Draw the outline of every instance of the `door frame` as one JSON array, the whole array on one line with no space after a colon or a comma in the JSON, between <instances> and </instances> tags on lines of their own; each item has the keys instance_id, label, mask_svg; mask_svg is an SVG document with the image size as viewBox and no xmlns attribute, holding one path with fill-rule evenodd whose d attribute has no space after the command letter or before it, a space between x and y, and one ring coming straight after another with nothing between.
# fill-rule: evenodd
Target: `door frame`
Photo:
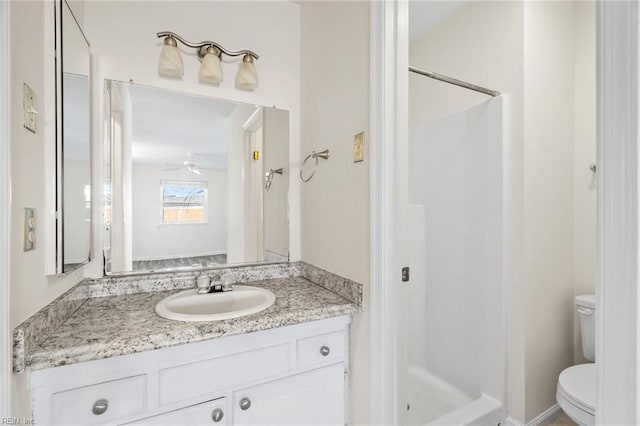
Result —
<instances>
[{"instance_id":1,"label":"door frame","mask_svg":"<svg viewBox=\"0 0 640 426\"><path fill-rule=\"evenodd\" d=\"M618 2L598 1L597 6L597 100L598 198L598 272L596 296L596 353L598 377L596 416L596 424L637 424L640 419L638 402L639 370L638 360L640 340L638 336L639 327L638 254L638 171L638 2Z\"/></svg>"},{"instance_id":2,"label":"door frame","mask_svg":"<svg viewBox=\"0 0 640 426\"><path fill-rule=\"evenodd\" d=\"M11 409L12 355L12 339L10 309L10 274L11 214L10 182L11 176L11 116L10 107L11 103L10 42L10 2L1 1L0 6L0 146L0 334L1 338L0 345L0 417L10 417Z\"/></svg>"},{"instance_id":3,"label":"door frame","mask_svg":"<svg viewBox=\"0 0 640 426\"><path fill-rule=\"evenodd\" d=\"M406 351L402 350L405 345L403 305L404 293L401 278L401 266L403 258L397 239L402 231L400 227L402 212L399 208L402 195L396 189L406 187L407 171L406 164L402 164L402 151L407 145L408 122L406 114L407 104L399 95L408 91L408 4L406 0L383 0L371 3L370 100L371 163L370 170L370 221L371 225L370 282L370 325L371 329L370 354L370 424L403 424L406 413L404 377L401 373L406 364Z\"/></svg>"}]
</instances>

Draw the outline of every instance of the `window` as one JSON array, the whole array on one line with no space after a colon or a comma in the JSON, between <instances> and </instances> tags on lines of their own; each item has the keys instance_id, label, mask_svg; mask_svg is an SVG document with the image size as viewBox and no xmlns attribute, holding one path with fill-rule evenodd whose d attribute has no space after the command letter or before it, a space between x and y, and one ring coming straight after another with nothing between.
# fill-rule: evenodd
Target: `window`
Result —
<instances>
[{"instance_id":1,"label":"window","mask_svg":"<svg viewBox=\"0 0 640 426\"><path fill-rule=\"evenodd\" d=\"M179 181L175 181L161 180L162 206L162 224L176 224L203 223L207 222L207 213L206 209L207 195L207 182Z\"/></svg>"}]
</instances>

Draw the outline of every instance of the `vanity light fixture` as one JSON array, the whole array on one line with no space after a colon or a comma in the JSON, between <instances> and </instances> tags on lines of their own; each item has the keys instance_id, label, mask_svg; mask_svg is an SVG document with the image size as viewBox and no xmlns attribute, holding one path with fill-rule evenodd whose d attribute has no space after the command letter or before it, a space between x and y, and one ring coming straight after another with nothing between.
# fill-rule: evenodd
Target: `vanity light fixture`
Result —
<instances>
[{"instance_id":1,"label":"vanity light fixture","mask_svg":"<svg viewBox=\"0 0 640 426\"><path fill-rule=\"evenodd\" d=\"M160 55L159 66L159 73L162 75L173 78L180 78L183 76L184 72L183 60L178 50L176 39L172 37L165 37L164 44Z\"/></svg>"},{"instance_id":2,"label":"vanity light fixture","mask_svg":"<svg viewBox=\"0 0 640 426\"><path fill-rule=\"evenodd\" d=\"M175 78L181 78L184 73L183 61L177 47L177 41L188 47L196 49L198 57L202 64L199 73L199 81L210 84L219 84L223 81L222 54L232 57L243 56L236 78L236 87L245 90L255 89L258 85L257 71L254 63L259 57L256 53L249 50L229 51L214 41L205 41L198 43L189 42L173 32L164 31L156 33L158 38L164 38L164 43L159 62L159 73L164 76Z\"/></svg>"}]
</instances>

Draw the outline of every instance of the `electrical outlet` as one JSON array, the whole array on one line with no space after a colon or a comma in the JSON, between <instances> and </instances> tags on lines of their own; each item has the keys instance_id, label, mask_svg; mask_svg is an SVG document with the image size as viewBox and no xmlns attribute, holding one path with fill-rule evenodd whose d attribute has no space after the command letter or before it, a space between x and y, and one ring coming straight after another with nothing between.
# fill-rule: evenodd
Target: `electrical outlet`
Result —
<instances>
[{"instance_id":1,"label":"electrical outlet","mask_svg":"<svg viewBox=\"0 0 640 426\"><path fill-rule=\"evenodd\" d=\"M24 127L34 133L36 133L36 128L37 116L38 112L35 107L37 102L36 94L34 90L25 83L23 83L23 97Z\"/></svg>"},{"instance_id":2,"label":"electrical outlet","mask_svg":"<svg viewBox=\"0 0 640 426\"><path fill-rule=\"evenodd\" d=\"M363 161L364 157L364 132L363 132L356 134L354 137L354 162L359 162Z\"/></svg>"},{"instance_id":3,"label":"electrical outlet","mask_svg":"<svg viewBox=\"0 0 640 426\"><path fill-rule=\"evenodd\" d=\"M35 208L24 208L24 251L30 251L35 249L36 243L36 212Z\"/></svg>"}]
</instances>

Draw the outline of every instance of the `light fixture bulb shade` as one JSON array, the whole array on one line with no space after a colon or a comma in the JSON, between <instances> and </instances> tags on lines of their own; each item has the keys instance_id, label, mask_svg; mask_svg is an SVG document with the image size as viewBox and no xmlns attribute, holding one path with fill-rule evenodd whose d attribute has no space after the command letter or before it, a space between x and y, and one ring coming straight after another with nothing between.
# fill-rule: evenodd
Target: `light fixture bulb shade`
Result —
<instances>
[{"instance_id":1,"label":"light fixture bulb shade","mask_svg":"<svg viewBox=\"0 0 640 426\"><path fill-rule=\"evenodd\" d=\"M158 69L160 74L161 75L174 78L179 78L183 77L184 69L183 61L180 52L176 46L165 44L162 49L160 56L159 65Z\"/></svg>"},{"instance_id":2,"label":"light fixture bulb shade","mask_svg":"<svg viewBox=\"0 0 640 426\"><path fill-rule=\"evenodd\" d=\"M236 77L236 86L241 89L249 90L254 89L258 86L258 80L257 71L254 62L246 62L244 61L239 64L239 68Z\"/></svg>"},{"instance_id":3,"label":"light fixture bulb shade","mask_svg":"<svg viewBox=\"0 0 640 426\"><path fill-rule=\"evenodd\" d=\"M223 75L222 68L220 59L217 55L211 54L206 54L203 58L199 73L199 77L200 81L207 83L213 84L217 84L223 81Z\"/></svg>"}]
</instances>

